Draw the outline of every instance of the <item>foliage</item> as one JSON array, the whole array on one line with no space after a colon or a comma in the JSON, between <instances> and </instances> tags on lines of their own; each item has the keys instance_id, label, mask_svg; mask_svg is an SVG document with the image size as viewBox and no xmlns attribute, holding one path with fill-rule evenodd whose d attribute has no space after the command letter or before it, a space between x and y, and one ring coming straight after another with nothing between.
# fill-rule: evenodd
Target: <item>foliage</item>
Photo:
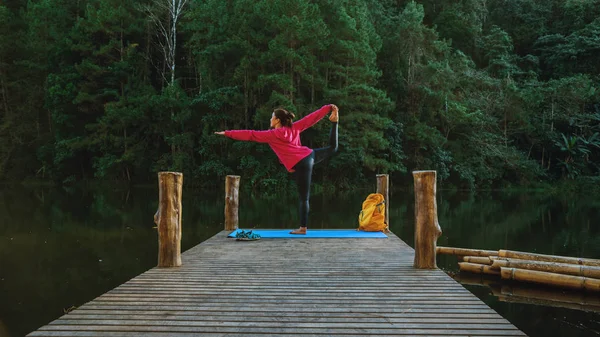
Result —
<instances>
[{"instance_id":1,"label":"foliage","mask_svg":"<svg viewBox=\"0 0 600 337\"><path fill-rule=\"evenodd\" d=\"M537 184L568 180L586 181L600 174L600 58L600 0L568 1L501 0L416 1L316 0L251 1L189 0L177 22L164 21L157 8L169 8L164 0L143 1L89 0L18 0L0 5L0 180L15 181L38 179L68 184L86 180L108 180L141 183L153 181L158 170L181 170L191 185L218 186L226 173L246 176L247 187L268 192L293 188L293 183L268 146L216 137L213 132L226 129L266 129L272 109L281 105L302 117L325 104L336 103L341 109L339 153L324 165L316 166L315 180L319 188L362 186L374 173L390 173L393 181L407 181L409 170L436 169L441 183L470 188ZM325 120L302 134L302 143L313 148L326 144L329 126ZM164 25L174 29L172 48L165 49Z\"/></svg>"}]
</instances>

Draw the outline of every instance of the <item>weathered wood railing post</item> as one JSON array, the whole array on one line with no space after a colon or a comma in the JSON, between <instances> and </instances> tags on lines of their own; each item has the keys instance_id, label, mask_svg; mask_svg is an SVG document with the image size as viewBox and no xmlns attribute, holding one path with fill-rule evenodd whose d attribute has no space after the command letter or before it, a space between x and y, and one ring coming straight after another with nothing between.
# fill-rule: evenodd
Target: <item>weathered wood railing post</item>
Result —
<instances>
[{"instance_id":1,"label":"weathered wood railing post","mask_svg":"<svg viewBox=\"0 0 600 337\"><path fill-rule=\"evenodd\" d=\"M182 213L182 196L183 174L178 172L158 172L159 194L159 204L158 209L154 216L154 221L158 227L158 241L159 245L158 260L158 267L177 267L182 265L181 254Z\"/></svg>"},{"instance_id":2,"label":"weathered wood railing post","mask_svg":"<svg viewBox=\"0 0 600 337\"><path fill-rule=\"evenodd\" d=\"M240 176L227 175L226 179L225 188L225 231L232 231L238 229L238 219L239 197L239 190Z\"/></svg>"},{"instance_id":3,"label":"weathered wood railing post","mask_svg":"<svg viewBox=\"0 0 600 337\"><path fill-rule=\"evenodd\" d=\"M436 171L413 171L415 200L415 238L414 247L415 251L414 268L425 269L433 269L437 268L436 261L436 241L442 232L438 222L437 212L436 191Z\"/></svg>"},{"instance_id":4,"label":"weathered wood railing post","mask_svg":"<svg viewBox=\"0 0 600 337\"><path fill-rule=\"evenodd\" d=\"M376 175L377 181L377 193L381 193L384 197L385 203L385 222L389 227L389 175L385 174L378 174Z\"/></svg>"}]
</instances>

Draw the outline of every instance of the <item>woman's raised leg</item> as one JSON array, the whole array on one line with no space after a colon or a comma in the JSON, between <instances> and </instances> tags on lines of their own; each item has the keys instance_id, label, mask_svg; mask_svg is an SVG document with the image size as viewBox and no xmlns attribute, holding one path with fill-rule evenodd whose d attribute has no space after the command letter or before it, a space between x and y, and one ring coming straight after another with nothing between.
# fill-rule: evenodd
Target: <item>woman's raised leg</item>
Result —
<instances>
[{"instance_id":1,"label":"woman's raised leg","mask_svg":"<svg viewBox=\"0 0 600 337\"><path fill-rule=\"evenodd\" d=\"M332 123L329 138L329 146L325 147L314 150L315 156L314 164L316 164L332 156L338 149L338 122Z\"/></svg>"}]
</instances>

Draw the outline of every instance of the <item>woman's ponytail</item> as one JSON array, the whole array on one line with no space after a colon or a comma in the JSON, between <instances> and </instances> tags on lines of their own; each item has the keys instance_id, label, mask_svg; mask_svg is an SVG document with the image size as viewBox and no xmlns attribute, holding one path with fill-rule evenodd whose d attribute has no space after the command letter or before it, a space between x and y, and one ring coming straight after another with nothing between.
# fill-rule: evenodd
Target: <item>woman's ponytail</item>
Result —
<instances>
[{"instance_id":1,"label":"woman's ponytail","mask_svg":"<svg viewBox=\"0 0 600 337\"><path fill-rule=\"evenodd\" d=\"M287 127L291 127L293 123L293 119L296 118L294 114L286 110L281 108L278 108L274 110L275 117L279 119L281 123L281 125Z\"/></svg>"}]
</instances>

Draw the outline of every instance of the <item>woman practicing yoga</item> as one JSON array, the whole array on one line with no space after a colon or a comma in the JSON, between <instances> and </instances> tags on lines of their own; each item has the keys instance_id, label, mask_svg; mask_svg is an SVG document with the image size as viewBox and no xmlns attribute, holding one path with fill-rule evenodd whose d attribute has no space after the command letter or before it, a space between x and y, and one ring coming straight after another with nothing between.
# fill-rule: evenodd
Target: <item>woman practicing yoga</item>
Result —
<instances>
[{"instance_id":1,"label":"woman practicing yoga","mask_svg":"<svg viewBox=\"0 0 600 337\"><path fill-rule=\"evenodd\" d=\"M286 169L290 172L295 172L300 202L299 207L300 227L290 232L292 234L306 234L308 220L310 188L313 166L334 154L337 150L338 144L338 107L332 104L322 107L296 122L293 122L294 114L282 109L275 109L270 120L270 130L263 131L247 130L229 130L214 133L238 140L268 143ZM329 112L331 112L329 119L332 123L329 139L329 146L313 150L300 144L300 133L314 125Z\"/></svg>"}]
</instances>

